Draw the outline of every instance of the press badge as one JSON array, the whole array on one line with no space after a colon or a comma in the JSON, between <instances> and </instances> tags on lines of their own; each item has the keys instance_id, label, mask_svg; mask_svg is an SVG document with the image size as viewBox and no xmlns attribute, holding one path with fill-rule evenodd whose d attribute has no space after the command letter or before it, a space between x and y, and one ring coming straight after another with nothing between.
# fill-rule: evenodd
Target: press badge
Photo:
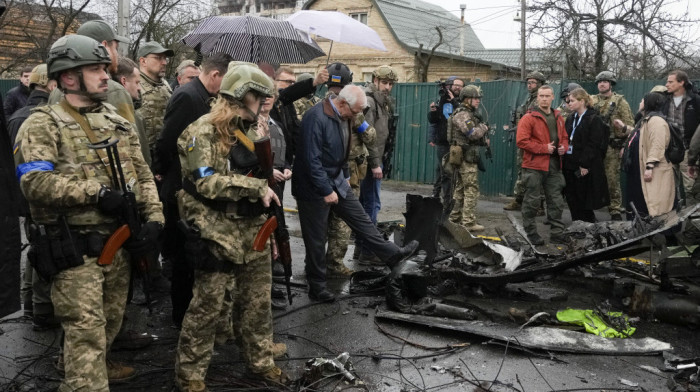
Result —
<instances>
[{"instance_id":1,"label":"press badge","mask_svg":"<svg viewBox=\"0 0 700 392\"><path fill-rule=\"evenodd\" d=\"M572 154L573 146L572 144L569 144L568 149L566 153L567 154Z\"/></svg>"}]
</instances>

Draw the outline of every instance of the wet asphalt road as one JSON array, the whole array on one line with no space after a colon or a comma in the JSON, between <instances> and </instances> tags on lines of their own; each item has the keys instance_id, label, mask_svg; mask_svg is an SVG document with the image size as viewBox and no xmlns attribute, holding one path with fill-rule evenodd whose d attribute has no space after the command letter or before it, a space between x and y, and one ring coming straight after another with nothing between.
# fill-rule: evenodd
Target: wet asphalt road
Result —
<instances>
[{"instance_id":1,"label":"wet asphalt road","mask_svg":"<svg viewBox=\"0 0 700 392\"><path fill-rule=\"evenodd\" d=\"M334 304L312 304L303 285L303 248L296 213L288 212L294 262L294 304L283 311L274 311L275 341L288 344L288 355L277 364L295 378L301 377L307 360L318 357L332 358L347 351L357 373L369 391L472 391L479 382L495 391L603 390L633 390L666 391L666 379L641 369L639 364L663 368L661 355L639 357L530 353L486 342L484 338L404 324L375 321L374 315L377 307L384 307L382 296L357 296L348 294L348 280L332 280L328 286L340 296ZM48 391L57 386L60 379L53 366L58 351L59 335L57 331L34 332L31 323L19 312L0 321L0 391ZM155 292L154 314L149 315L144 306L129 304L127 311L127 328L156 335L159 339L147 348L135 351L115 351L109 357L135 366L141 374L127 384L111 386L113 391L168 391L172 389L174 355L178 335L170 320L169 295L165 292ZM610 299L615 309L621 305L610 293L615 276L604 280L564 275L557 279L539 283L527 283L527 287L550 287L568 292L567 300L556 302L536 302L508 299L469 297L483 309L506 312L512 307L531 313L539 311L555 312L566 307L593 307L604 299ZM245 369L234 343L216 346L207 381L211 391L254 390L274 390L244 378ZM644 320L639 325L635 337L651 337L671 343L676 354L688 357L700 357L700 344L693 329ZM384 182L380 220L403 219L406 192L429 195L432 186L412 184ZM479 221L488 228L484 235L494 236L494 227L511 228L501 209L505 197L479 200ZM302 390L341 390L347 386L330 377ZM284 199L288 208L294 210L295 204L290 194ZM620 379L637 382L642 389L626 386ZM350 268L361 268L352 261L345 261ZM498 321L518 325L504 317ZM546 233L546 226L541 225L541 234ZM605 219L607 214L602 212L598 218Z\"/></svg>"}]
</instances>

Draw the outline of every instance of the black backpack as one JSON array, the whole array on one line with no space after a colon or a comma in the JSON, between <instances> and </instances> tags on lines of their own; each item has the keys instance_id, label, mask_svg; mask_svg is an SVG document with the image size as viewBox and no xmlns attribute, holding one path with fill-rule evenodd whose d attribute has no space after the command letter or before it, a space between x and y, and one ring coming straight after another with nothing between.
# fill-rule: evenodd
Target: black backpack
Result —
<instances>
[{"instance_id":1,"label":"black backpack","mask_svg":"<svg viewBox=\"0 0 700 392\"><path fill-rule=\"evenodd\" d=\"M670 140L665 152L666 159L673 164L679 164L685 159L685 148L682 134L679 128L674 123L668 122L667 117L658 112L652 112L645 117L644 122L648 121L651 116L658 116L664 119L669 127L670 135Z\"/></svg>"}]
</instances>

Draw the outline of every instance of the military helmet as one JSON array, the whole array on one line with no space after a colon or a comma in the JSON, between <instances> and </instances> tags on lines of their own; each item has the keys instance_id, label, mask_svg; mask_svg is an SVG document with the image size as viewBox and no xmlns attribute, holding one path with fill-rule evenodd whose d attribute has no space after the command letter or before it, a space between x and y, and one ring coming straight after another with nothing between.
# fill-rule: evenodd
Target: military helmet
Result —
<instances>
[{"instance_id":1,"label":"military helmet","mask_svg":"<svg viewBox=\"0 0 700 392\"><path fill-rule=\"evenodd\" d=\"M663 85L657 85L653 87L650 92L652 93L654 92L664 94L666 94L668 91L667 87Z\"/></svg>"},{"instance_id":2,"label":"military helmet","mask_svg":"<svg viewBox=\"0 0 700 392\"><path fill-rule=\"evenodd\" d=\"M315 77L310 73L302 73L297 76L296 81L299 82L310 79L312 79Z\"/></svg>"},{"instance_id":3,"label":"military helmet","mask_svg":"<svg viewBox=\"0 0 700 392\"><path fill-rule=\"evenodd\" d=\"M343 87L348 84L352 83L353 78L353 74L350 70L345 64L336 62L338 63L333 63L327 66L326 70L327 69L329 73L329 79L327 82L327 87Z\"/></svg>"},{"instance_id":4,"label":"military helmet","mask_svg":"<svg viewBox=\"0 0 700 392\"><path fill-rule=\"evenodd\" d=\"M615 85L616 83L616 79L614 73L610 71L601 71L596 77L595 82L598 83L602 81L608 81L612 84L610 85Z\"/></svg>"},{"instance_id":5,"label":"military helmet","mask_svg":"<svg viewBox=\"0 0 700 392\"><path fill-rule=\"evenodd\" d=\"M578 88L582 88L583 87L578 84L573 82L571 82L563 89L562 90L560 96L561 99L565 99L569 94L572 91Z\"/></svg>"},{"instance_id":6,"label":"military helmet","mask_svg":"<svg viewBox=\"0 0 700 392\"><path fill-rule=\"evenodd\" d=\"M244 96L251 91L255 92L263 96L273 96L275 92L275 87L273 81L259 68L255 65L246 63L231 67L223 77L220 89L220 94L229 96L237 100L242 101Z\"/></svg>"},{"instance_id":7,"label":"military helmet","mask_svg":"<svg viewBox=\"0 0 700 392\"><path fill-rule=\"evenodd\" d=\"M47 64L39 64L33 69L29 77L29 86L32 87L32 85L38 85L44 87L48 85L49 80L47 68Z\"/></svg>"},{"instance_id":8,"label":"military helmet","mask_svg":"<svg viewBox=\"0 0 700 392\"><path fill-rule=\"evenodd\" d=\"M394 82L398 81L398 76L394 69L387 65L382 65L375 69L372 74L378 79L383 80L389 80Z\"/></svg>"},{"instance_id":9,"label":"military helmet","mask_svg":"<svg viewBox=\"0 0 700 392\"><path fill-rule=\"evenodd\" d=\"M459 100L462 101L468 98L481 98L482 96L482 92L481 88L475 85L470 84L470 85L465 86L460 92L459 96Z\"/></svg>"},{"instance_id":10,"label":"military helmet","mask_svg":"<svg viewBox=\"0 0 700 392\"><path fill-rule=\"evenodd\" d=\"M537 71L533 71L528 74L527 75L525 79L526 81L529 79L533 79L537 80L540 84L544 84L546 82L546 78L545 77L542 73Z\"/></svg>"},{"instance_id":11,"label":"military helmet","mask_svg":"<svg viewBox=\"0 0 700 392\"><path fill-rule=\"evenodd\" d=\"M110 64L111 60L110 56L106 48L95 40L85 36L75 34L61 37L52 45L48 55L47 63L48 73L56 79L55 75L59 72L82 66L94 64Z\"/></svg>"}]
</instances>

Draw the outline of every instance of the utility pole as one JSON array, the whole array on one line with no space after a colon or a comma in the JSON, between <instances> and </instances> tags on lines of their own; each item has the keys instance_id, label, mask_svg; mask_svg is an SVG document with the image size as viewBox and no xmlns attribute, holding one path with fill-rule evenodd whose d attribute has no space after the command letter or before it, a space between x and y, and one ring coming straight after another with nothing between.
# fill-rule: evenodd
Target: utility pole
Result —
<instances>
[{"instance_id":1,"label":"utility pole","mask_svg":"<svg viewBox=\"0 0 700 392\"><path fill-rule=\"evenodd\" d=\"M464 51L465 19L465 14L466 4L460 4L461 14L461 18L460 39L460 56L464 56Z\"/></svg>"},{"instance_id":2,"label":"utility pole","mask_svg":"<svg viewBox=\"0 0 700 392\"><path fill-rule=\"evenodd\" d=\"M130 0L119 0L118 3L117 28L117 34L125 37L130 38L129 29L130 7ZM129 44L123 44L119 46L119 51L122 56L128 56Z\"/></svg>"},{"instance_id":3,"label":"utility pole","mask_svg":"<svg viewBox=\"0 0 700 392\"><path fill-rule=\"evenodd\" d=\"M526 0L520 0L521 4L521 65L521 79L524 80L526 76L526 15Z\"/></svg>"}]
</instances>

